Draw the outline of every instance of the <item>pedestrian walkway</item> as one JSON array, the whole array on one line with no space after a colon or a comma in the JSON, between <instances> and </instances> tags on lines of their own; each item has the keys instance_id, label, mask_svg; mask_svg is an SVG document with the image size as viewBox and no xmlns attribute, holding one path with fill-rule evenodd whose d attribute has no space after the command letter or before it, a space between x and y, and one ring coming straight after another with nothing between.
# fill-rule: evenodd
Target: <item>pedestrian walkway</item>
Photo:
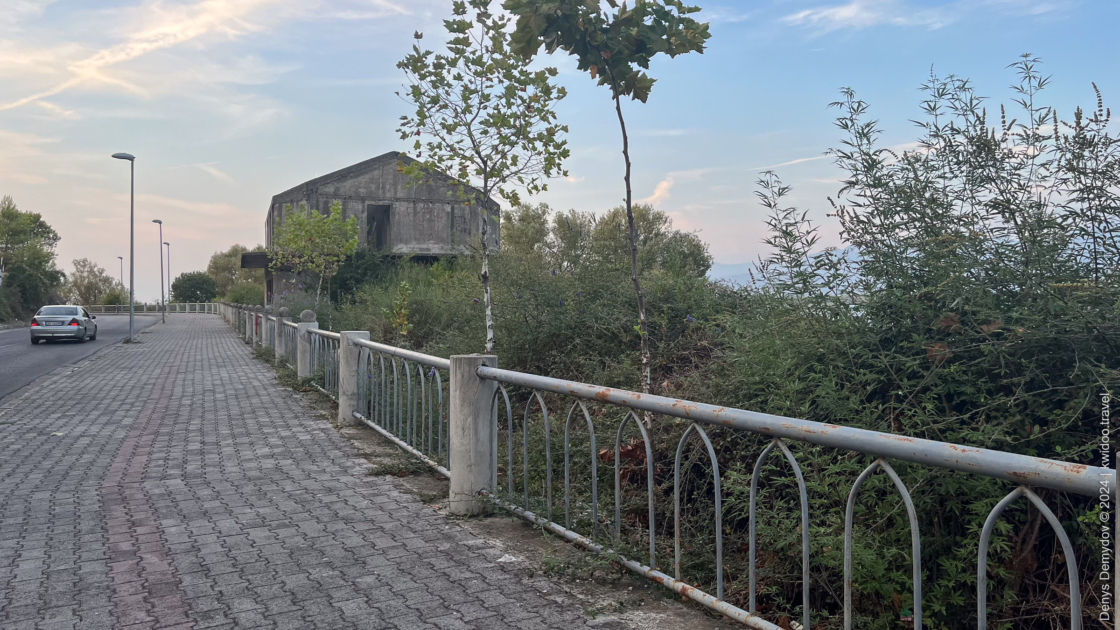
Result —
<instances>
[{"instance_id":1,"label":"pedestrian walkway","mask_svg":"<svg viewBox=\"0 0 1120 630\"><path fill-rule=\"evenodd\" d=\"M0 625L4 629L120 628L590 628L580 610L555 603L494 559L493 548L397 488L387 479L366 475L367 465L337 433L318 420L298 395L277 385L273 375L217 316L177 316L141 336L143 344L115 346L85 361L48 376L0 401Z\"/></svg>"}]
</instances>

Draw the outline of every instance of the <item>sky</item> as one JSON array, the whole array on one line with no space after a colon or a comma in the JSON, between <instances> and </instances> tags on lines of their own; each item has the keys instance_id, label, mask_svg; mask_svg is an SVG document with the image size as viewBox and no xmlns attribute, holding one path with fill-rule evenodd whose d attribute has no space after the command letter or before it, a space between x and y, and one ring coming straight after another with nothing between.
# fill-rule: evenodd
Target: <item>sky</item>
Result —
<instances>
[{"instance_id":1,"label":"sky","mask_svg":"<svg viewBox=\"0 0 1120 630\"><path fill-rule=\"evenodd\" d=\"M90 258L116 276L129 254L129 180L128 163L109 158L115 151L136 154L136 298L150 301L160 294L159 231L152 219L162 219L173 274L204 269L211 254L237 243L251 246L263 242L264 216L272 195L312 178L391 150L406 150L395 129L408 105L393 93L405 82L395 63L410 51L413 31L422 31L428 47L444 40L441 21L450 15L451 0L0 0L0 195L11 195L21 209L38 212L60 233L59 266L68 272L75 258ZM1113 0L757 0L690 0L703 8L698 19L710 22L712 35L705 54L656 59L650 72L657 80L648 103L624 102L631 143L635 197L669 213L676 227L699 233L724 273L736 273L765 252L765 214L754 195L759 174L771 168L794 190L789 200L821 224L822 246L841 245L836 223L826 215L842 174L825 153L842 139L828 105L850 86L881 122L883 146L913 147L921 97L918 88L932 73L968 77L993 106L1010 102L1014 74L1006 68L1025 52L1035 54L1053 79L1044 96L1066 118L1077 105L1092 106L1094 80L1110 105L1120 102L1120 78L1114 28L1120 21L1120 2ZM559 210L604 211L623 202L621 139L608 90L597 86L564 55L542 59L559 70L558 80L570 93L557 110L569 130L569 177L552 180L547 191L531 199Z\"/></svg>"}]
</instances>

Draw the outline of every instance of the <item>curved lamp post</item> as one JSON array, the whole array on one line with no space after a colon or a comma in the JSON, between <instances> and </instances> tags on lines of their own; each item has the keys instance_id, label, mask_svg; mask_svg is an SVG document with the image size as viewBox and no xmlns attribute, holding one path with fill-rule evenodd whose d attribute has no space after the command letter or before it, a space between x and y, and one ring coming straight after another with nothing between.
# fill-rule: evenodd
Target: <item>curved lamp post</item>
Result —
<instances>
[{"instance_id":1,"label":"curved lamp post","mask_svg":"<svg viewBox=\"0 0 1120 630\"><path fill-rule=\"evenodd\" d=\"M172 277L170 265L170 244L171 243L167 242L162 243L167 247L167 276L168 298L169 303L172 295L172 286L171 279Z\"/></svg>"},{"instance_id":2,"label":"curved lamp post","mask_svg":"<svg viewBox=\"0 0 1120 630\"><path fill-rule=\"evenodd\" d=\"M161 312L162 322L166 324L166 304L164 288L163 241L162 236L162 220L156 219L151 222L159 224L160 263L160 271L161 293L160 299L161 303Z\"/></svg>"},{"instance_id":3,"label":"curved lamp post","mask_svg":"<svg viewBox=\"0 0 1120 630\"><path fill-rule=\"evenodd\" d=\"M127 153L114 153L111 157L118 159L126 160L130 162L130 272L129 295L129 342L135 342L134 309L134 273L135 269L134 258L134 234L135 230L134 225L134 166L135 156Z\"/></svg>"}]
</instances>

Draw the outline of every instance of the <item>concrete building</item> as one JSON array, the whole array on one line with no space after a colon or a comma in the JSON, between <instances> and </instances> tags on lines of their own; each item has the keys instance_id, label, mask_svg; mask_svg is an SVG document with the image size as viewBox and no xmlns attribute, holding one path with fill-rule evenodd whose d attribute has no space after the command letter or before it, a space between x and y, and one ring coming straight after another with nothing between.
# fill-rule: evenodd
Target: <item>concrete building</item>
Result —
<instances>
[{"instance_id":1,"label":"concrete building","mask_svg":"<svg viewBox=\"0 0 1120 630\"><path fill-rule=\"evenodd\" d=\"M480 206L465 204L460 198L457 184L449 177L440 173L423 182L417 182L401 171L401 166L416 162L405 154L393 151L313 179L272 197L265 224L267 248L271 250L274 231L283 224L285 212L293 212L304 206L326 215L335 201L341 204L344 218L357 217L359 228L359 247L372 247L390 254L432 256L460 255L478 251L482 214ZM298 281L292 274L284 272L272 273L268 268L267 252L243 254L242 268L266 268L266 303L273 304L273 295L291 288L285 285ZM492 202L488 219L488 239L494 250L500 244L499 206Z\"/></svg>"}]
</instances>

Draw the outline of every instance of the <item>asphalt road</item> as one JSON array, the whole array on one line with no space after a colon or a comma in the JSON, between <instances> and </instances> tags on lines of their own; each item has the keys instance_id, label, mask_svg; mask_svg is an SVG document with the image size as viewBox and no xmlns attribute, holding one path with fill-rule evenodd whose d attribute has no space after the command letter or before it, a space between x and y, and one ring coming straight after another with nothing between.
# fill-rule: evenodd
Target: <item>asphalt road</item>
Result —
<instances>
[{"instance_id":1,"label":"asphalt road","mask_svg":"<svg viewBox=\"0 0 1120 630\"><path fill-rule=\"evenodd\" d=\"M86 358L102 348L119 342L128 337L128 316L102 315L97 318L98 336L96 341L77 342L73 341L61 341L31 345L29 329L25 328L0 331L0 399L30 383L37 378L58 368ZM135 316L137 333L159 321L159 316Z\"/></svg>"}]
</instances>

